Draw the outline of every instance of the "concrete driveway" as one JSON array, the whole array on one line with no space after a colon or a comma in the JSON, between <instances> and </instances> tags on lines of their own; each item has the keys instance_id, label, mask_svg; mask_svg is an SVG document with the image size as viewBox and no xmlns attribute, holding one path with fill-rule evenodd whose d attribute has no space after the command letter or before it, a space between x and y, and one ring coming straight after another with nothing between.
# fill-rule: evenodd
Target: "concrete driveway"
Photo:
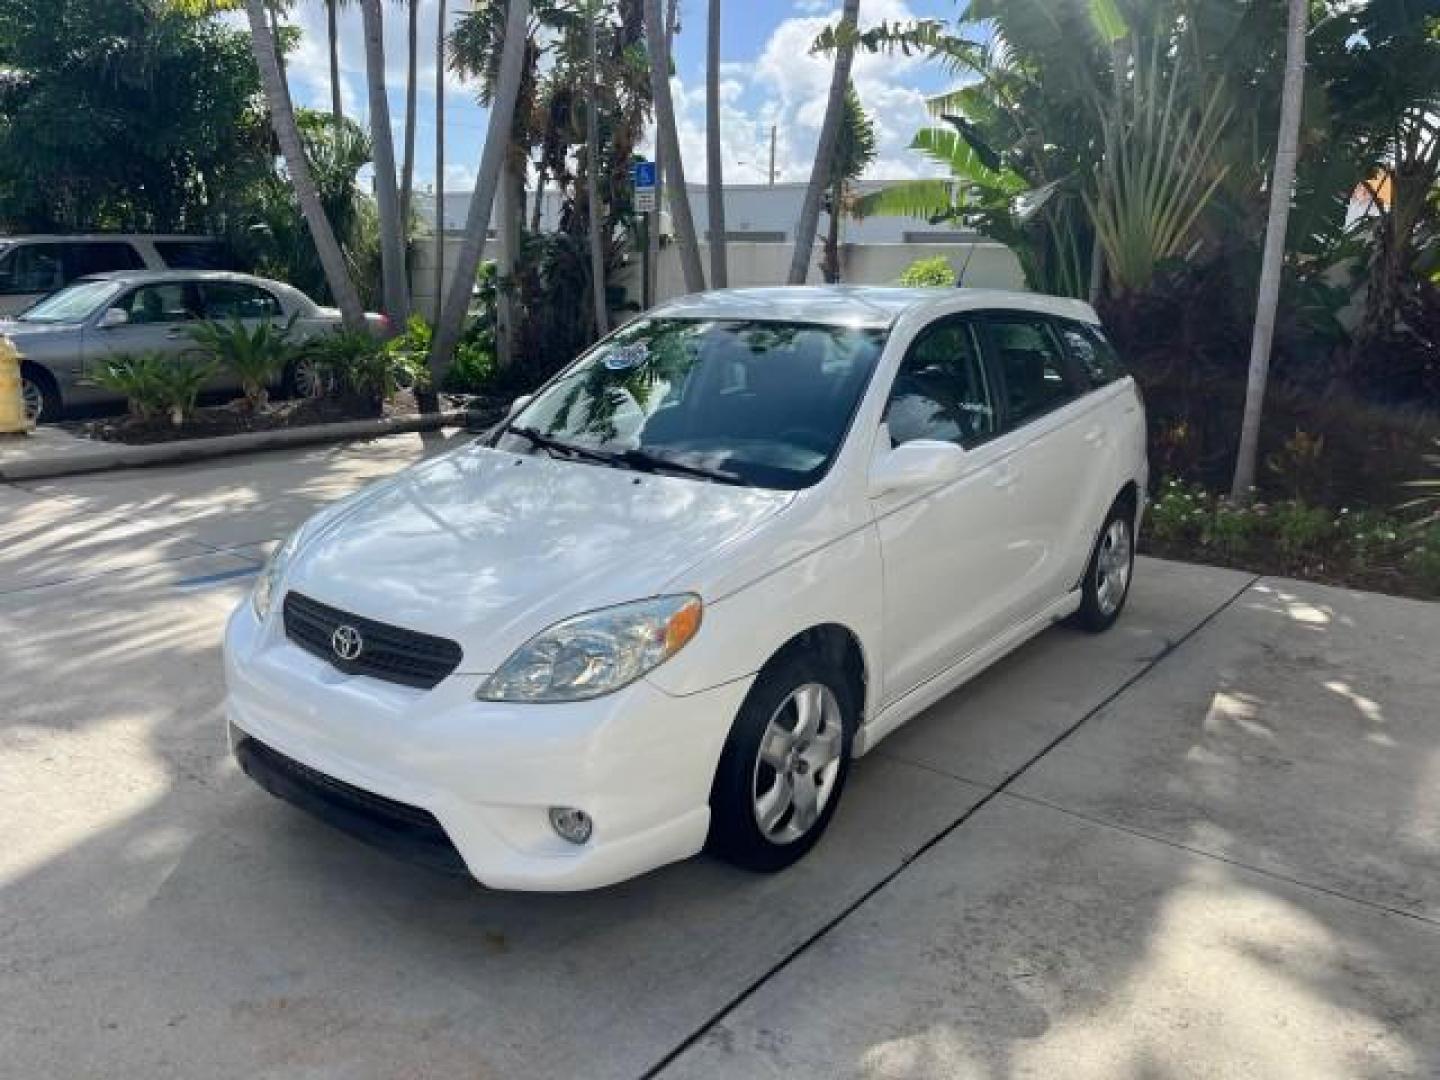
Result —
<instances>
[{"instance_id":1,"label":"concrete driveway","mask_svg":"<svg viewBox=\"0 0 1440 1080\"><path fill-rule=\"evenodd\" d=\"M830 835L805 863L780 877L754 877L702 857L594 895L501 895L392 862L259 792L226 758L221 724L219 632L268 545L322 503L448 444L444 436L418 437L0 490L0 1077L1089 1077L1440 1077L1440 606L1144 559L1127 616L1102 638L1057 627L906 727L860 763Z\"/></svg>"}]
</instances>

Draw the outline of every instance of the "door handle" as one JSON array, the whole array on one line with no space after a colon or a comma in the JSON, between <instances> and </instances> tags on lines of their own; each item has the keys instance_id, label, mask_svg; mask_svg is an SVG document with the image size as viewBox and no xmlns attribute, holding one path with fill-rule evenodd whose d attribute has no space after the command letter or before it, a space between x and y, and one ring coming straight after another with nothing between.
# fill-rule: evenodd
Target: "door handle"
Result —
<instances>
[{"instance_id":1,"label":"door handle","mask_svg":"<svg viewBox=\"0 0 1440 1080\"><path fill-rule=\"evenodd\" d=\"M1012 487L1018 478L1018 474L1008 465L999 465L992 478L992 484L997 489L1003 490Z\"/></svg>"},{"instance_id":2,"label":"door handle","mask_svg":"<svg viewBox=\"0 0 1440 1080\"><path fill-rule=\"evenodd\" d=\"M165 336L169 339L178 339L186 336L186 331L180 328L173 328L168 330Z\"/></svg>"},{"instance_id":3,"label":"door handle","mask_svg":"<svg viewBox=\"0 0 1440 1080\"><path fill-rule=\"evenodd\" d=\"M1105 442L1106 434L1103 427L1096 425L1087 430L1084 434L1084 440L1095 445L1101 445Z\"/></svg>"}]
</instances>

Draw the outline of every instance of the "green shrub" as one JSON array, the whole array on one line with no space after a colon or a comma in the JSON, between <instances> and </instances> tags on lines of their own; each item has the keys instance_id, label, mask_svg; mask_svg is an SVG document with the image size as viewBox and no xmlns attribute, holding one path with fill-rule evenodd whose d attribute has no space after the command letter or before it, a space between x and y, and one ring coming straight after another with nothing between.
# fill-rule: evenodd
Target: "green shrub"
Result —
<instances>
[{"instance_id":1,"label":"green shrub","mask_svg":"<svg viewBox=\"0 0 1440 1080\"><path fill-rule=\"evenodd\" d=\"M118 356L99 363L87 373L84 382L125 396L131 413L144 421L167 415L174 426L179 426L193 413L199 392L218 370L217 365L212 362L155 353Z\"/></svg>"},{"instance_id":2,"label":"green shrub","mask_svg":"<svg viewBox=\"0 0 1440 1080\"><path fill-rule=\"evenodd\" d=\"M1299 556L1324 548L1336 530L1336 521L1331 512L1323 507L1310 506L1298 500L1291 500L1277 505L1269 512L1266 532L1272 537L1281 551L1290 556Z\"/></svg>"},{"instance_id":3,"label":"green shrub","mask_svg":"<svg viewBox=\"0 0 1440 1080\"><path fill-rule=\"evenodd\" d=\"M267 320L260 320L251 328L239 319L226 323L206 321L190 330L192 337L212 359L235 376L239 382L248 408L253 412L263 408L268 400L268 387L276 382L298 349L289 338L295 322L293 317L283 325L274 324Z\"/></svg>"},{"instance_id":4,"label":"green shrub","mask_svg":"<svg viewBox=\"0 0 1440 1080\"><path fill-rule=\"evenodd\" d=\"M916 260L900 275L899 282L900 286L919 287L954 288L957 283L957 275L944 255Z\"/></svg>"},{"instance_id":5,"label":"green shrub","mask_svg":"<svg viewBox=\"0 0 1440 1080\"><path fill-rule=\"evenodd\" d=\"M497 373L494 352L478 341L461 341L456 351L453 363L446 373L444 380L445 389L454 393L484 394L494 391Z\"/></svg>"},{"instance_id":6,"label":"green shrub","mask_svg":"<svg viewBox=\"0 0 1440 1080\"><path fill-rule=\"evenodd\" d=\"M426 385L428 381L427 357L430 330L419 318L414 317L405 333L387 342L382 342L366 331L339 330L312 340L305 345L305 355L314 364L324 380L337 392L359 398L373 405L380 405L399 390Z\"/></svg>"}]
</instances>

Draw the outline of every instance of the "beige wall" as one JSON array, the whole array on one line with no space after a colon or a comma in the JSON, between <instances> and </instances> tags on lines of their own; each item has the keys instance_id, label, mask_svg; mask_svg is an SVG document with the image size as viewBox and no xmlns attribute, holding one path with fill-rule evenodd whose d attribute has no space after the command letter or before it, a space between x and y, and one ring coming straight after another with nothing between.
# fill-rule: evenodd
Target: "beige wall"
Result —
<instances>
[{"instance_id":1,"label":"beige wall","mask_svg":"<svg viewBox=\"0 0 1440 1080\"><path fill-rule=\"evenodd\" d=\"M982 241L973 243L916 243L841 245L842 280L851 284L894 284L906 267L917 259L944 256L962 277L963 286L1024 290L1023 272L1013 251L998 243ZM789 244L731 242L727 244L730 287L784 285L792 250ZM434 283L434 243L422 240L411 246L412 295L414 310L433 320L435 308ZM662 250L658 279L660 301L685 293L678 250L672 243ZM641 295L639 257L634 257L618 276L617 284L625 285L629 297L638 302ZM446 236L445 261L448 283L461 241L457 235ZM809 281L813 284L821 280L819 269L820 247L817 243ZM708 245L701 243L702 264L708 268ZM487 257L493 258L496 252L493 242L486 249Z\"/></svg>"}]
</instances>

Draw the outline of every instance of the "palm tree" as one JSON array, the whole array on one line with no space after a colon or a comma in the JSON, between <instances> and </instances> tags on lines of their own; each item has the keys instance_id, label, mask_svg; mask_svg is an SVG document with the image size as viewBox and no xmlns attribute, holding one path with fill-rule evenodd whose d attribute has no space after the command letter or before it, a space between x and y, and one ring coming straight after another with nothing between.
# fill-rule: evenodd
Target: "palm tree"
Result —
<instances>
[{"instance_id":1,"label":"palm tree","mask_svg":"<svg viewBox=\"0 0 1440 1080\"><path fill-rule=\"evenodd\" d=\"M672 189L670 204L686 289L690 292L704 291L705 283L679 148L673 101L669 81L671 63L667 40L667 24L662 20L659 0L644 0L647 41L657 134L657 157L667 182Z\"/></svg>"},{"instance_id":2,"label":"palm tree","mask_svg":"<svg viewBox=\"0 0 1440 1080\"><path fill-rule=\"evenodd\" d=\"M585 11L588 61L588 98L585 104L586 120L586 172L592 290L596 336L603 337L608 331L608 313L606 296L604 227L605 217L599 196L599 172L601 165L599 125L599 98L597 24L599 14L595 0L588 0Z\"/></svg>"},{"instance_id":3,"label":"palm tree","mask_svg":"<svg viewBox=\"0 0 1440 1080\"><path fill-rule=\"evenodd\" d=\"M1252 498L1257 462L1260 421L1268 379L1269 362L1283 265L1286 233L1294 183L1304 82L1308 5L1306 0L1289 0L1286 55L1280 123L1270 187L1269 210L1263 252L1240 441L1230 496L1234 502L1247 502Z\"/></svg>"},{"instance_id":4,"label":"palm tree","mask_svg":"<svg viewBox=\"0 0 1440 1080\"><path fill-rule=\"evenodd\" d=\"M444 288L444 248L445 92L447 13L447 0L439 0L438 5L436 46L435 123L436 136L435 195L435 275L434 279L435 311L437 317Z\"/></svg>"},{"instance_id":5,"label":"palm tree","mask_svg":"<svg viewBox=\"0 0 1440 1080\"><path fill-rule=\"evenodd\" d=\"M338 19L339 9L348 4L351 0L324 0L327 18L327 37L333 118L338 126L343 117L342 96L342 87L339 62L339 46Z\"/></svg>"},{"instance_id":6,"label":"palm tree","mask_svg":"<svg viewBox=\"0 0 1440 1080\"><path fill-rule=\"evenodd\" d=\"M727 288L728 264L726 247L722 158L720 128L720 0L709 0L707 35L707 94L706 98L707 176L711 284L714 289Z\"/></svg>"},{"instance_id":7,"label":"palm tree","mask_svg":"<svg viewBox=\"0 0 1440 1080\"><path fill-rule=\"evenodd\" d=\"M274 36L271 31L265 0L244 0L251 33L251 41L273 126L300 208L312 235L329 286L348 329L359 332L365 328L365 313L338 241L322 206L306 157L280 66Z\"/></svg>"},{"instance_id":8,"label":"palm tree","mask_svg":"<svg viewBox=\"0 0 1440 1080\"><path fill-rule=\"evenodd\" d=\"M407 236L411 218L417 115L418 35L419 0L401 0L407 6L408 32L406 107L403 156L401 173L400 216L402 228Z\"/></svg>"},{"instance_id":9,"label":"palm tree","mask_svg":"<svg viewBox=\"0 0 1440 1080\"><path fill-rule=\"evenodd\" d=\"M801 285L806 281L816 233L822 197L830 179L835 148L843 118L845 93L848 85L858 25L859 0L845 0L837 37L837 45L828 100L811 175L796 228L795 245L787 281L791 285Z\"/></svg>"},{"instance_id":10,"label":"palm tree","mask_svg":"<svg viewBox=\"0 0 1440 1080\"><path fill-rule=\"evenodd\" d=\"M433 337L430 358L433 385L439 386L461 336L484 248L497 188L509 149L511 130L528 52L528 34L529 0L509 0L501 57L475 190L468 212L464 239L457 257L456 267L442 306Z\"/></svg>"},{"instance_id":11,"label":"palm tree","mask_svg":"<svg viewBox=\"0 0 1440 1080\"><path fill-rule=\"evenodd\" d=\"M383 35L383 14L379 0L360 0L364 26L371 134L374 157L377 202L380 222L382 261L382 290L385 312L393 327L403 327L408 319L409 303L404 244L405 227L402 221L397 188L393 138L385 79L385 65Z\"/></svg>"},{"instance_id":12,"label":"palm tree","mask_svg":"<svg viewBox=\"0 0 1440 1080\"><path fill-rule=\"evenodd\" d=\"M828 225L822 261L822 274L827 285L840 282L839 241L839 221L850 209L851 200L850 187L873 161L877 151L873 125L863 108L852 83L848 86L844 103L844 115L833 158L830 188L827 199Z\"/></svg>"}]
</instances>

